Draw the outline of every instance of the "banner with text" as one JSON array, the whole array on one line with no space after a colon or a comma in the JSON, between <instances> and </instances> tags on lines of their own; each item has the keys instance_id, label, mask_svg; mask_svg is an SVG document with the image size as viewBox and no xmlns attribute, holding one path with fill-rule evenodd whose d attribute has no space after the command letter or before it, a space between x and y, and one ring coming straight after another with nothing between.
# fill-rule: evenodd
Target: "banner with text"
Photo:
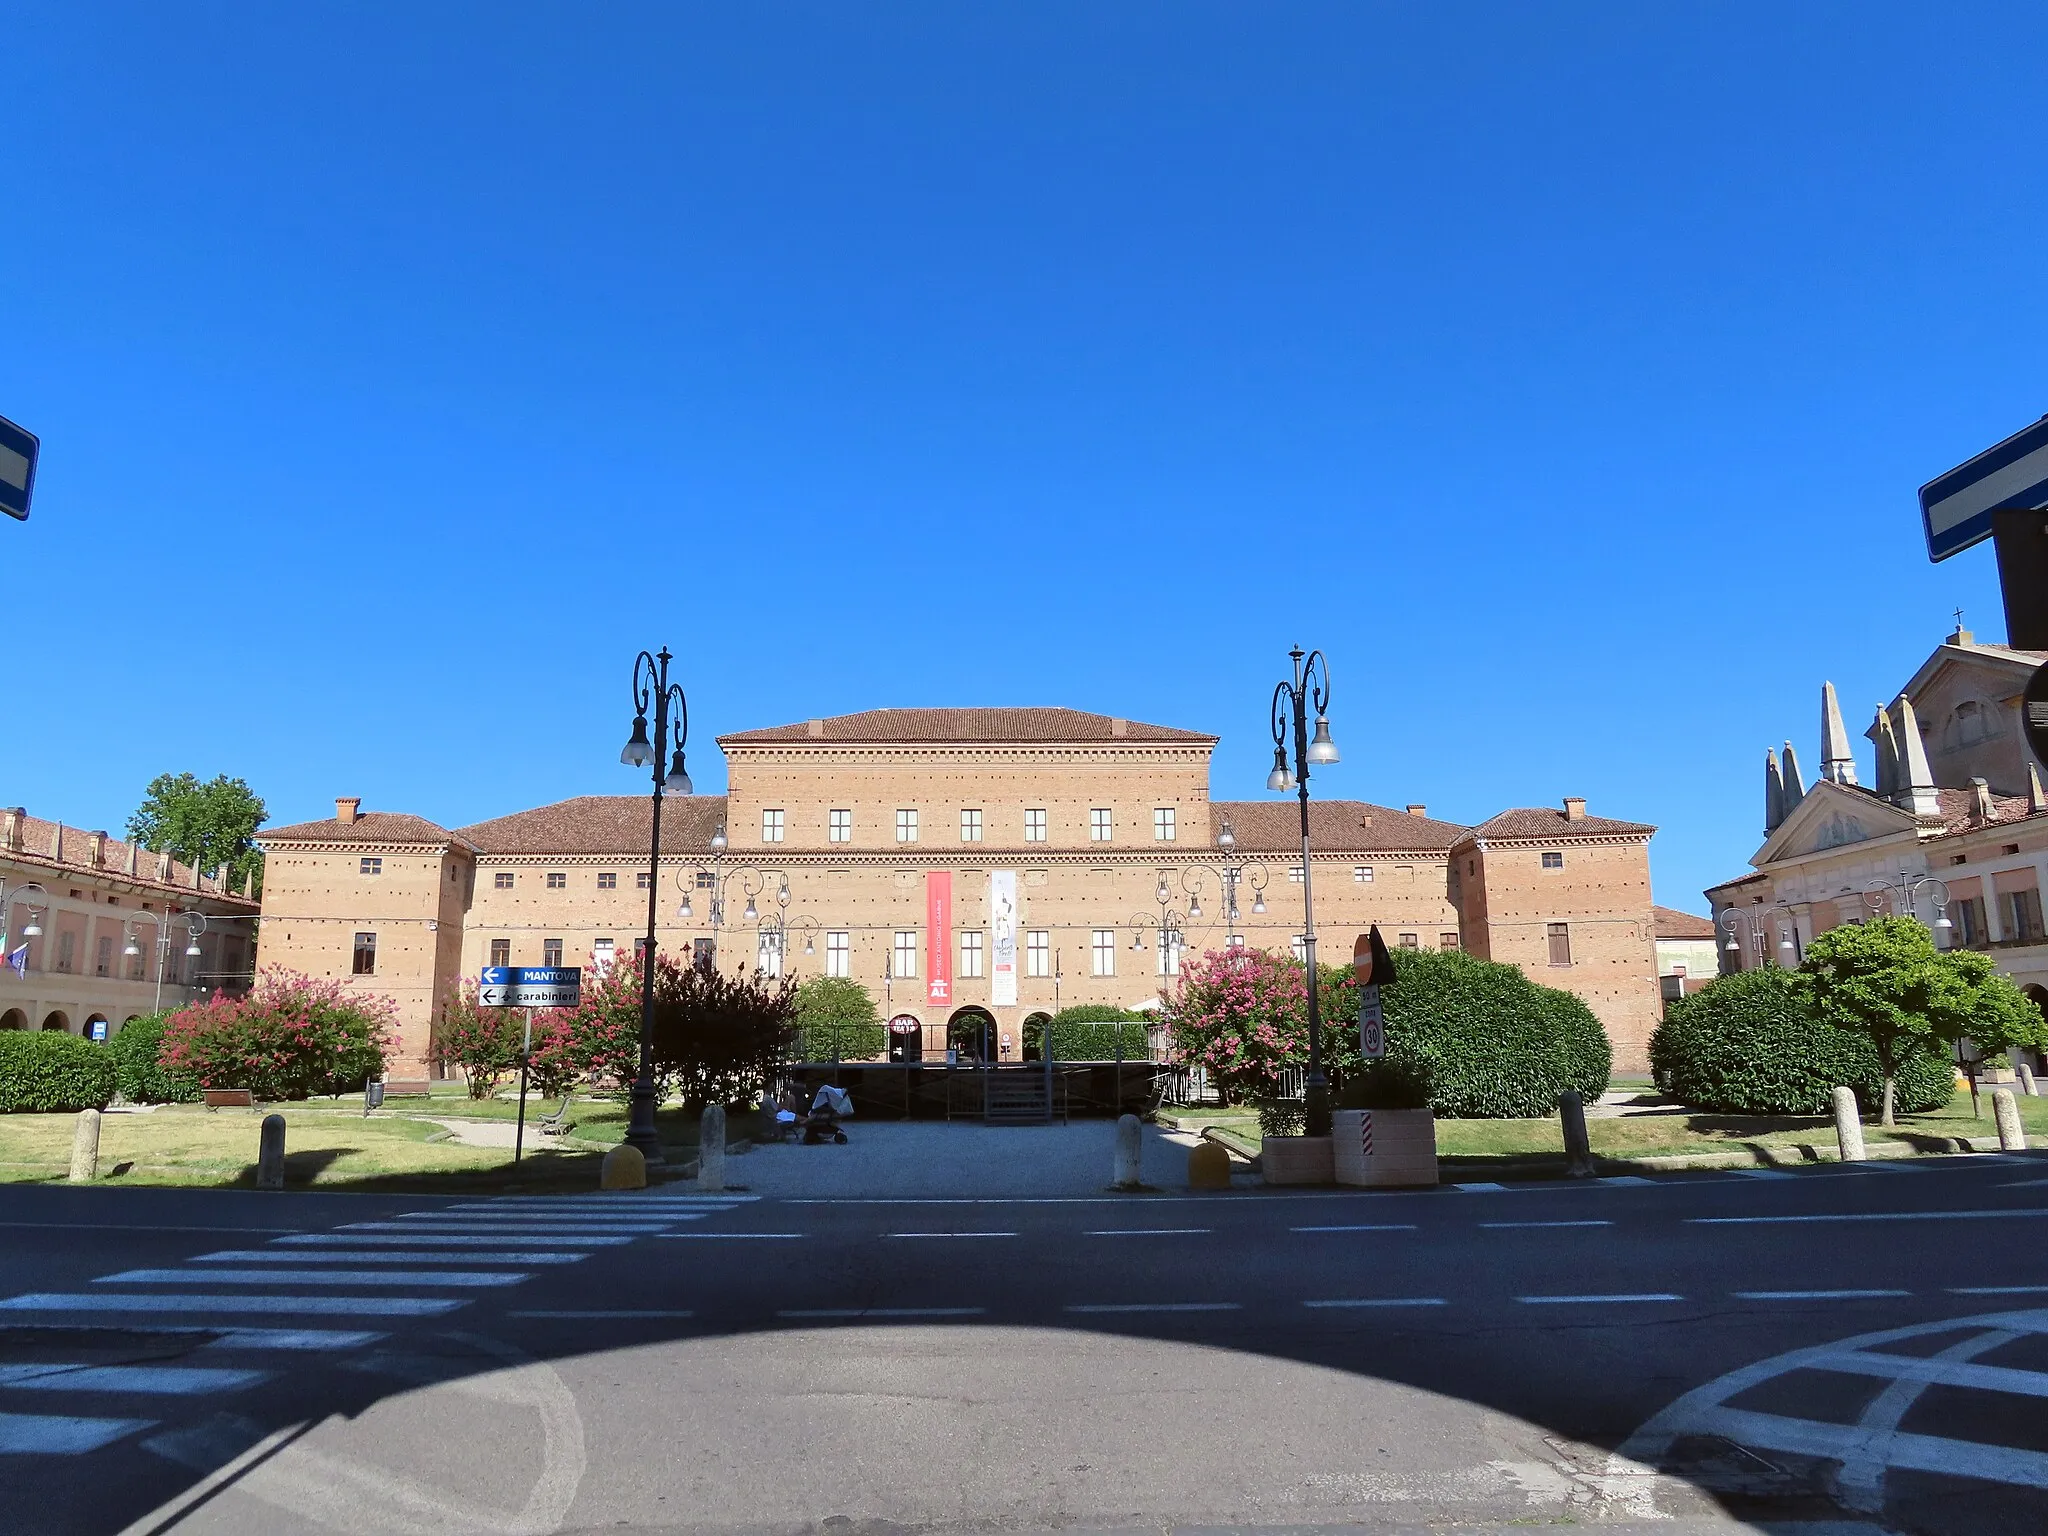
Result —
<instances>
[{"instance_id":1,"label":"banner with text","mask_svg":"<svg viewBox=\"0 0 2048 1536\"><path fill-rule=\"evenodd\" d=\"M950 1004L952 1000L951 985L952 906L952 875L950 871L926 871L926 956L927 1000L928 1004Z\"/></svg>"},{"instance_id":2,"label":"banner with text","mask_svg":"<svg viewBox=\"0 0 2048 1536\"><path fill-rule=\"evenodd\" d=\"M1017 1002L1017 936L1018 912L1016 874L1014 870L992 870L989 877L989 911L991 938L990 1003L995 1006L1014 1006Z\"/></svg>"}]
</instances>

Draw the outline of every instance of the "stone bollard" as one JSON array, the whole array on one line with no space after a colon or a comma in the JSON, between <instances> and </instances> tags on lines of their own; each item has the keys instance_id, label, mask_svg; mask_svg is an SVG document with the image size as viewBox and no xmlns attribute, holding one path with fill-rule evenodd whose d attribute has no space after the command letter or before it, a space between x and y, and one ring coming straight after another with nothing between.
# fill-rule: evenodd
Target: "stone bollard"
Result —
<instances>
[{"instance_id":1,"label":"stone bollard","mask_svg":"<svg viewBox=\"0 0 2048 1536\"><path fill-rule=\"evenodd\" d=\"M257 1170L257 1186L258 1190L281 1191L284 1187L284 1166L286 1123L282 1114L273 1113L264 1117L260 1127L259 1156Z\"/></svg>"},{"instance_id":2,"label":"stone bollard","mask_svg":"<svg viewBox=\"0 0 2048 1536\"><path fill-rule=\"evenodd\" d=\"M100 1110L89 1108L79 1112L75 1126L74 1139L68 1176L69 1182L87 1182L96 1178L102 1118Z\"/></svg>"},{"instance_id":3,"label":"stone bollard","mask_svg":"<svg viewBox=\"0 0 2048 1536\"><path fill-rule=\"evenodd\" d=\"M1219 1142L1205 1140L1190 1149L1188 1161L1188 1185L1194 1189L1228 1189L1230 1185L1230 1158L1228 1152Z\"/></svg>"},{"instance_id":4,"label":"stone bollard","mask_svg":"<svg viewBox=\"0 0 2048 1536\"><path fill-rule=\"evenodd\" d=\"M1838 1085L1832 1091L1835 1121L1841 1160L1845 1162L1858 1162L1866 1160L1863 1134L1858 1105L1852 1089Z\"/></svg>"},{"instance_id":5,"label":"stone bollard","mask_svg":"<svg viewBox=\"0 0 2048 1536\"><path fill-rule=\"evenodd\" d=\"M1141 1185L1142 1128L1136 1115L1124 1114L1116 1122L1113 1164L1113 1187L1120 1189L1138 1189Z\"/></svg>"},{"instance_id":6,"label":"stone bollard","mask_svg":"<svg viewBox=\"0 0 2048 1536\"><path fill-rule=\"evenodd\" d=\"M2030 1065L2024 1062L2019 1062L2016 1067L2016 1073L2023 1092L2028 1096L2038 1096L2038 1090L2034 1074Z\"/></svg>"},{"instance_id":7,"label":"stone bollard","mask_svg":"<svg viewBox=\"0 0 2048 1536\"><path fill-rule=\"evenodd\" d=\"M2028 1142L2015 1097L2010 1089L2000 1088L1993 1093L1995 1118L2001 1151L2023 1151L2028 1149Z\"/></svg>"},{"instance_id":8,"label":"stone bollard","mask_svg":"<svg viewBox=\"0 0 2048 1536\"><path fill-rule=\"evenodd\" d=\"M646 1161L642 1153L635 1147L623 1143L609 1150L602 1160L600 1174L600 1189L605 1190L643 1189L647 1184Z\"/></svg>"},{"instance_id":9,"label":"stone bollard","mask_svg":"<svg viewBox=\"0 0 2048 1536\"><path fill-rule=\"evenodd\" d=\"M1568 1164L1568 1177L1579 1178L1591 1176L1596 1172L1591 1150L1582 1097L1576 1090L1566 1090L1559 1095L1558 1104L1563 1138Z\"/></svg>"},{"instance_id":10,"label":"stone bollard","mask_svg":"<svg viewBox=\"0 0 2048 1536\"><path fill-rule=\"evenodd\" d=\"M725 1187L726 1142L726 1111L722 1105L711 1104L703 1111L700 1128L697 1186L700 1191L722 1191Z\"/></svg>"}]
</instances>

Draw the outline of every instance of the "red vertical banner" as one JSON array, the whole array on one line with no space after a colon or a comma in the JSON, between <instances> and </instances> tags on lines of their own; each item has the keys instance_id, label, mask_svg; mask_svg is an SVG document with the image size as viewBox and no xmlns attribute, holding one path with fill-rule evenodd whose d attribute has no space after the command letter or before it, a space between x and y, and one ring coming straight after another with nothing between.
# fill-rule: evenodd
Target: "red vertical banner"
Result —
<instances>
[{"instance_id":1,"label":"red vertical banner","mask_svg":"<svg viewBox=\"0 0 2048 1536\"><path fill-rule=\"evenodd\" d=\"M952 942L952 876L950 871L926 871L926 958L927 1000L929 1004L950 1004L952 1000L951 950Z\"/></svg>"}]
</instances>

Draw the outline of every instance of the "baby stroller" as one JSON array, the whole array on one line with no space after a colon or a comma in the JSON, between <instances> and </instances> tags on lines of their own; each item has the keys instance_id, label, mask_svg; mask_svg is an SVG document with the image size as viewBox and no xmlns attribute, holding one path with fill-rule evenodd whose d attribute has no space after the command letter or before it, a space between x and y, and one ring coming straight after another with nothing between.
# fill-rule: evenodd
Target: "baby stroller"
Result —
<instances>
[{"instance_id":1,"label":"baby stroller","mask_svg":"<svg viewBox=\"0 0 2048 1536\"><path fill-rule=\"evenodd\" d=\"M819 1088L803 1127L802 1144L811 1145L827 1143L846 1144L848 1139L838 1122L843 1118L853 1114L850 1097L844 1090L832 1085L824 1085Z\"/></svg>"}]
</instances>

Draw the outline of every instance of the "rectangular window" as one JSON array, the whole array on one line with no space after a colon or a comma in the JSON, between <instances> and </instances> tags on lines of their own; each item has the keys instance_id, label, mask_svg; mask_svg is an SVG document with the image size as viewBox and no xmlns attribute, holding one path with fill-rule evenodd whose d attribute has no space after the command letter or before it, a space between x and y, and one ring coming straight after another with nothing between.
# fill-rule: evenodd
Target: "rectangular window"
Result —
<instances>
[{"instance_id":1,"label":"rectangular window","mask_svg":"<svg viewBox=\"0 0 2048 1536\"><path fill-rule=\"evenodd\" d=\"M600 976L609 970L615 958L615 941L610 938L597 938L593 944L593 968Z\"/></svg>"},{"instance_id":2,"label":"rectangular window","mask_svg":"<svg viewBox=\"0 0 2048 1536\"><path fill-rule=\"evenodd\" d=\"M1169 842L1176 840L1176 812L1174 807L1161 807L1154 810L1154 830L1155 840Z\"/></svg>"},{"instance_id":3,"label":"rectangular window","mask_svg":"<svg viewBox=\"0 0 2048 1536\"><path fill-rule=\"evenodd\" d=\"M959 977L967 979L978 979L984 977L984 934L977 930L962 931L959 937Z\"/></svg>"},{"instance_id":4,"label":"rectangular window","mask_svg":"<svg viewBox=\"0 0 2048 1536\"><path fill-rule=\"evenodd\" d=\"M644 965L647 953L648 943L644 936L633 940L633 955L636 968Z\"/></svg>"},{"instance_id":5,"label":"rectangular window","mask_svg":"<svg viewBox=\"0 0 2048 1536\"><path fill-rule=\"evenodd\" d=\"M545 877L545 888L551 890L566 889L566 872L548 872Z\"/></svg>"},{"instance_id":6,"label":"rectangular window","mask_svg":"<svg viewBox=\"0 0 2048 1536\"><path fill-rule=\"evenodd\" d=\"M1455 931L1442 931L1439 936L1439 949L1447 951L1458 950L1461 946L1460 935Z\"/></svg>"},{"instance_id":7,"label":"rectangular window","mask_svg":"<svg viewBox=\"0 0 2048 1536\"><path fill-rule=\"evenodd\" d=\"M701 937L692 940L692 964L699 969L711 969L715 963L715 941L709 938ZM644 947L644 939L635 940L636 962Z\"/></svg>"},{"instance_id":8,"label":"rectangular window","mask_svg":"<svg viewBox=\"0 0 2048 1536\"><path fill-rule=\"evenodd\" d=\"M765 844L778 844L784 842L784 831L785 815L783 809L763 809L761 841Z\"/></svg>"},{"instance_id":9,"label":"rectangular window","mask_svg":"<svg viewBox=\"0 0 2048 1536\"><path fill-rule=\"evenodd\" d=\"M510 966L510 939L491 939L489 946L489 965L495 967Z\"/></svg>"},{"instance_id":10,"label":"rectangular window","mask_svg":"<svg viewBox=\"0 0 2048 1536\"><path fill-rule=\"evenodd\" d=\"M1047 813L1044 808L1029 808L1024 811L1024 838L1027 843L1046 841Z\"/></svg>"},{"instance_id":11,"label":"rectangular window","mask_svg":"<svg viewBox=\"0 0 2048 1536\"><path fill-rule=\"evenodd\" d=\"M1567 966L1572 963L1568 923L1549 923L1547 929L1549 964Z\"/></svg>"},{"instance_id":12,"label":"rectangular window","mask_svg":"<svg viewBox=\"0 0 2048 1536\"><path fill-rule=\"evenodd\" d=\"M1369 865L1354 866L1353 877L1355 883L1372 883L1374 878L1373 867Z\"/></svg>"},{"instance_id":13,"label":"rectangular window","mask_svg":"<svg viewBox=\"0 0 2048 1536\"><path fill-rule=\"evenodd\" d=\"M509 871L494 872L493 885L495 889L504 890L513 889L515 877L513 873Z\"/></svg>"},{"instance_id":14,"label":"rectangular window","mask_svg":"<svg viewBox=\"0 0 2048 1536\"><path fill-rule=\"evenodd\" d=\"M699 890L712 890L716 889L718 881L716 873L712 871L699 870L695 872L694 879L695 888Z\"/></svg>"},{"instance_id":15,"label":"rectangular window","mask_svg":"<svg viewBox=\"0 0 2048 1536\"><path fill-rule=\"evenodd\" d=\"M1399 934L1398 941L1398 947L1405 950L1419 950L1419 937L1417 933L1411 932L1404 932Z\"/></svg>"},{"instance_id":16,"label":"rectangular window","mask_svg":"<svg viewBox=\"0 0 2048 1536\"><path fill-rule=\"evenodd\" d=\"M1052 962L1048 930L1029 930L1026 934L1026 977L1049 977L1052 973Z\"/></svg>"},{"instance_id":17,"label":"rectangular window","mask_svg":"<svg viewBox=\"0 0 2048 1536\"><path fill-rule=\"evenodd\" d=\"M1155 967L1157 974L1167 977L1177 977L1180 972L1180 958L1184 943L1184 936L1179 931L1169 931L1157 948Z\"/></svg>"},{"instance_id":18,"label":"rectangular window","mask_svg":"<svg viewBox=\"0 0 2048 1536\"><path fill-rule=\"evenodd\" d=\"M845 931L831 931L826 934L826 975L834 977L846 977L851 975L850 956L850 934Z\"/></svg>"},{"instance_id":19,"label":"rectangular window","mask_svg":"<svg viewBox=\"0 0 2048 1536\"><path fill-rule=\"evenodd\" d=\"M1303 866L1296 865L1289 868L1288 875L1289 880L1294 883L1303 883L1305 878Z\"/></svg>"},{"instance_id":20,"label":"rectangular window","mask_svg":"<svg viewBox=\"0 0 2048 1536\"><path fill-rule=\"evenodd\" d=\"M371 876L381 875L382 869L382 857L363 856L360 860L360 875Z\"/></svg>"},{"instance_id":21,"label":"rectangular window","mask_svg":"<svg viewBox=\"0 0 2048 1536\"><path fill-rule=\"evenodd\" d=\"M1963 948L1979 948L1989 943L1981 898L1962 898L1952 902L1949 909L1954 927L1954 945Z\"/></svg>"},{"instance_id":22,"label":"rectangular window","mask_svg":"<svg viewBox=\"0 0 2048 1536\"><path fill-rule=\"evenodd\" d=\"M757 936L757 968L760 974L766 977L779 979L782 973L782 934L775 930L761 930Z\"/></svg>"},{"instance_id":23,"label":"rectangular window","mask_svg":"<svg viewBox=\"0 0 2048 1536\"><path fill-rule=\"evenodd\" d=\"M895 931L893 941L892 976L896 979L913 979L917 977L918 933L914 931Z\"/></svg>"},{"instance_id":24,"label":"rectangular window","mask_svg":"<svg viewBox=\"0 0 2048 1536\"><path fill-rule=\"evenodd\" d=\"M1115 972L1116 954L1116 932L1112 929L1094 929L1091 936L1091 974L1098 977L1114 976Z\"/></svg>"},{"instance_id":25,"label":"rectangular window","mask_svg":"<svg viewBox=\"0 0 2048 1536\"><path fill-rule=\"evenodd\" d=\"M543 939L542 950L542 964L547 967L560 967L563 962L563 941L558 938Z\"/></svg>"},{"instance_id":26,"label":"rectangular window","mask_svg":"<svg viewBox=\"0 0 2048 1536\"><path fill-rule=\"evenodd\" d=\"M596 882L598 890L615 890L617 885L617 879L616 872L599 872L596 878Z\"/></svg>"},{"instance_id":27,"label":"rectangular window","mask_svg":"<svg viewBox=\"0 0 2048 1536\"><path fill-rule=\"evenodd\" d=\"M1291 938L1291 950L1295 963L1305 965L1307 957L1307 948L1305 936L1296 934Z\"/></svg>"},{"instance_id":28,"label":"rectangular window","mask_svg":"<svg viewBox=\"0 0 2048 1536\"><path fill-rule=\"evenodd\" d=\"M650 872L640 871L635 874L635 888L642 891L649 889L651 880Z\"/></svg>"},{"instance_id":29,"label":"rectangular window","mask_svg":"<svg viewBox=\"0 0 2048 1536\"><path fill-rule=\"evenodd\" d=\"M352 973L356 975L371 975L375 974L376 948L376 934L372 932L355 932L353 944Z\"/></svg>"},{"instance_id":30,"label":"rectangular window","mask_svg":"<svg viewBox=\"0 0 2048 1536\"><path fill-rule=\"evenodd\" d=\"M850 809L833 809L828 812L828 840L833 843L848 843L851 839L852 814Z\"/></svg>"},{"instance_id":31,"label":"rectangular window","mask_svg":"<svg viewBox=\"0 0 2048 1536\"><path fill-rule=\"evenodd\" d=\"M111 936L101 936L97 943L95 974L102 977L111 976L113 950L113 940Z\"/></svg>"},{"instance_id":32,"label":"rectangular window","mask_svg":"<svg viewBox=\"0 0 2048 1536\"><path fill-rule=\"evenodd\" d=\"M1560 851L1547 851L1542 853L1541 858L1542 867L1546 869L1562 869L1564 862L1564 854Z\"/></svg>"},{"instance_id":33,"label":"rectangular window","mask_svg":"<svg viewBox=\"0 0 2048 1536\"><path fill-rule=\"evenodd\" d=\"M1111 841L1113 832L1111 808L1097 807L1090 810L1090 835L1092 841L1103 842Z\"/></svg>"},{"instance_id":34,"label":"rectangular window","mask_svg":"<svg viewBox=\"0 0 2048 1536\"><path fill-rule=\"evenodd\" d=\"M983 841L983 814L980 809L964 808L960 812L961 839L963 843Z\"/></svg>"},{"instance_id":35,"label":"rectangular window","mask_svg":"<svg viewBox=\"0 0 2048 1536\"><path fill-rule=\"evenodd\" d=\"M2007 938L2012 941L2022 943L2038 942L2043 936L2043 918L2039 891L2031 888L2008 893Z\"/></svg>"},{"instance_id":36,"label":"rectangular window","mask_svg":"<svg viewBox=\"0 0 2048 1536\"><path fill-rule=\"evenodd\" d=\"M912 843L918 841L918 811L912 807L896 810L896 842L901 843Z\"/></svg>"}]
</instances>

